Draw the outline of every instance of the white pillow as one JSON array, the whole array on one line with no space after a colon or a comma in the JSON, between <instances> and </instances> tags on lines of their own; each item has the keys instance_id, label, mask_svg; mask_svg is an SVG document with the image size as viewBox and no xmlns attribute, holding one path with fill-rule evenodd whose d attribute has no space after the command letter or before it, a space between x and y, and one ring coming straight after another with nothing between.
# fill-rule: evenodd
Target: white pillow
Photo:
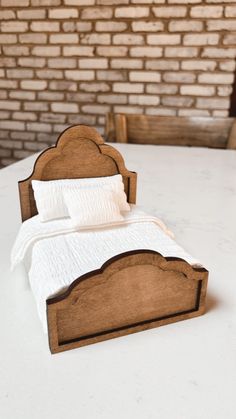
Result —
<instances>
[{"instance_id":1,"label":"white pillow","mask_svg":"<svg viewBox=\"0 0 236 419\"><path fill-rule=\"evenodd\" d=\"M59 218L67 217L69 216L67 208L64 201L63 192L68 189L77 189L95 187L102 187L113 191L117 195L120 211L129 211L130 209L124 189L124 185L121 174L105 177L93 178L71 179L64 179L52 181L43 181L33 180L32 185L37 208L39 215L40 221L46 221Z\"/></svg>"},{"instance_id":2,"label":"white pillow","mask_svg":"<svg viewBox=\"0 0 236 419\"><path fill-rule=\"evenodd\" d=\"M124 219L120 212L118 200L114 192L110 190L99 187L99 188L64 189L63 193L64 199L68 209L68 211L72 221L72 225L77 228L87 227L91 228L100 225L104 225L123 220Z\"/></svg>"}]
</instances>

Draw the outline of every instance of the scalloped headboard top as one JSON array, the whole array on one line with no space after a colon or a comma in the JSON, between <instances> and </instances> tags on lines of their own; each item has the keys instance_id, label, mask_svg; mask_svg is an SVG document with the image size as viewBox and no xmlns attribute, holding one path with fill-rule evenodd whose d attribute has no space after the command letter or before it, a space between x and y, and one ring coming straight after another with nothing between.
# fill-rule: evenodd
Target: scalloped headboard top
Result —
<instances>
[{"instance_id":1,"label":"scalloped headboard top","mask_svg":"<svg viewBox=\"0 0 236 419\"><path fill-rule=\"evenodd\" d=\"M19 190L21 207L22 221L23 221L37 214L37 210L31 183L32 180L43 180L70 179L109 176L121 173L122 175L128 202L131 203L136 203L136 173L126 169L123 158L119 152L110 145L106 144L98 132L93 128L82 125L76 125L65 130L59 137L55 146L47 149L40 154L35 163L31 175L26 179L19 182Z\"/></svg>"}]
</instances>

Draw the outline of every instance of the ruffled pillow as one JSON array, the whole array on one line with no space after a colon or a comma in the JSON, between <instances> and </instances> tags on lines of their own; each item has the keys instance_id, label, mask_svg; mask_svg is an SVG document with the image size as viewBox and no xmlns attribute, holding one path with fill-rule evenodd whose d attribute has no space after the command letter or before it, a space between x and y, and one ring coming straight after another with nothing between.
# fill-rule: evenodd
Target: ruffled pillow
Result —
<instances>
[{"instance_id":1,"label":"ruffled pillow","mask_svg":"<svg viewBox=\"0 0 236 419\"><path fill-rule=\"evenodd\" d=\"M114 192L107 189L99 188L83 188L79 189L67 189L63 191L63 195L68 211L70 217L72 221L72 226L77 228L88 227L93 227L110 224L124 219L120 212L118 200Z\"/></svg>"},{"instance_id":2,"label":"ruffled pillow","mask_svg":"<svg viewBox=\"0 0 236 419\"><path fill-rule=\"evenodd\" d=\"M77 190L87 188L94 188L99 187L108 190L113 191L116 196L119 206L120 211L130 211L130 207L127 201L127 197L124 189L124 185L121 174L105 177L93 178L71 179L65 179L50 181L43 181L33 180L32 185L37 208L39 215L40 221L47 221L60 218L67 217L69 216L68 210L64 200L63 192L70 189Z\"/></svg>"}]
</instances>

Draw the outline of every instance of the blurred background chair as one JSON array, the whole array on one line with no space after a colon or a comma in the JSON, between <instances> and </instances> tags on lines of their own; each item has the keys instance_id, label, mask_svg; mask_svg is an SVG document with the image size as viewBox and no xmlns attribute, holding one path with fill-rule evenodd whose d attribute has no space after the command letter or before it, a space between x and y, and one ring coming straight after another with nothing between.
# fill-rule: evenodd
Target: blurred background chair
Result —
<instances>
[{"instance_id":1,"label":"blurred background chair","mask_svg":"<svg viewBox=\"0 0 236 419\"><path fill-rule=\"evenodd\" d=\"M236 118L192 117L179 117L155 116L128 114L114 114L110 113L106 115L106 141L128 143L146 144L167 145L196 146L203 147L236 149Z\"/></svg>"}]
</instances>

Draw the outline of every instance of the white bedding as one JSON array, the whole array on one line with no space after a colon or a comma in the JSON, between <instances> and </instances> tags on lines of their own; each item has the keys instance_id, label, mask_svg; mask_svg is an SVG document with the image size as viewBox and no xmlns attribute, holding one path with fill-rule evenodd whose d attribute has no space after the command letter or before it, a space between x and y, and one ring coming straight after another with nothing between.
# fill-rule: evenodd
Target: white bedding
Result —
<instances>
[{"instance_id":1,"label":"white bedding","mask_svg":"<svg viewBox=\"0 0 236 419\"><path fill-rule=\"evenodd\" d=\"M29 280L36 302L40 318L45 332L47 331L46 310L46 299L66 287L78 277L88 272L99 268L110 258L124 252L139 249L148 249L156 251L163 255L181 258L193 265L200 265L198 261L185 252L172 238L172 234L159 219L148 215L141 211L135 206L131 206L131 212L124 213L124 220L120 222L94 229L88 229L77 231L71 224L71 219L56 220L45 223L40 223L38 216L33 217L23 223L16 239L11 258L12 268L17 264L26 260L26 258L30 259L29 273Z\"/></svg>"}]
</instances>

